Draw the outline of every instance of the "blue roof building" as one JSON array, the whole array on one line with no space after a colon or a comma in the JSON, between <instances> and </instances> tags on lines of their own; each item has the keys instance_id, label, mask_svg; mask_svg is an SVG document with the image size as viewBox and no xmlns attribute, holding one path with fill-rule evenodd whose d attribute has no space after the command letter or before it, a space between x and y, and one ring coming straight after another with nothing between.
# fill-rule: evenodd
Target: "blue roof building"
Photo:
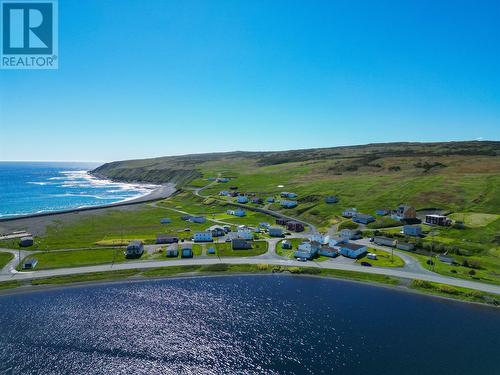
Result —
<instances>
[{"instance_id":1,"label":"blue roof building","mask_svg":"<svg viewBox=\"0 0 500 375\"><path fill-rule=\"evenodd\" d=\"M204 232L196 232L193 237L193 241L196 242L212 242L213 240L213 236L211 231L206 231Z\"/></svg>"},{"instance_id":2,"label":"blue roof building","mask_svg":"<svg viewBox=\"0 0 500 375\"><path fill-rule=\"evenodd\" d=\"M203 216L193 216L191 217L190 217L189 221L193 222L194 223L204 223L206 222L206 218Z\"/></svg>"},{"instance_id":3,"label":"blue roof building","mask_svg":"<svg viewBox=\"0 0 500 375\"><path fill-rule=\"evenodd\" d=\"M336 248L328 246L322 246L319 251L319 254L323 256L334 258L338 256L339 255L339 251Z\"/></svg>"},{"instance_id":4,"label":"blue roof building","mask_svg":"<svg viewBox=\"0 0 500 375\"><path fill-rule=\"evenodd\" d=\"M274 203L275 201L275 199L273 197L269 197L265 200L269 203Z\"/></svg>"},{"instance_id":5,"label":"blue roof building","mask_svg":"<svg viewBox=\"0 0 500 375\"><path fill-rule=\"evenodd\" d=\"M193 251L191 247L183 247L181 251L181 257L184 258L192 258L193 256Z\"/></svg>"},{"instance_id":6,"label":"blue roof building","mask_svg":"<svg viewBox=\"0 0 500 375\"><path fill-rule=\"evenodd\" d=\"M240 203L244 204L249 202L249 200L247 196L238 196L237 198L237 202Z\"/></svg>"},{"instance_id":7,"label":"blue roof building","mask_svg":"<svg viewBox=\"0 0 500 375\"><path fill-rule=\"evenodd\" d=\"M327 196L325 199L325 203L331 204L333 203L337 203L338 201L338 197L336 196Z\"/></svg>"},{"instance_id":8,"label":"blue roof building","mask_svg":"<svg viewBox=\"0 0 500 375\"><path fill-rule=\"evenodd\" d=\"M172 222L173 221L169 218L162 218L160 221L161 224L167 224Z\"/></svg>"},{"instance_id":9,"label":"blue roof building","mask_svg":"<svg viewBox=\"0 0 500 375\"><path fill-rule=\"evenodd\" d=\"M270 227L268 230L269 235L272 237L282 237L283 235L283 231L281 227Z\"/></svg>"},{"instance_id":10,"label":"blue roof building","mask_svg":"<svg viewBox=\"0 0 500 375\"><path fill-rule=\"evenodd\" d=\"M313 259L318 253L320 248L320 244L316 242L312 242L308 241L299 245L297 249L294 253L294 257L299 258L305 258L309 260Z\"/></svg>"},{"instance_id":11,"label":"blue roof building","mask_svg":"<svg viewBox=\"0 0 500 375\"><path fill-rule=\"evenodd\" d=\"M298 204L297 201L283 200L281 201L280 202L281 206L285 208L292 208L297 207Z\"/></svg>"}]
</instances>

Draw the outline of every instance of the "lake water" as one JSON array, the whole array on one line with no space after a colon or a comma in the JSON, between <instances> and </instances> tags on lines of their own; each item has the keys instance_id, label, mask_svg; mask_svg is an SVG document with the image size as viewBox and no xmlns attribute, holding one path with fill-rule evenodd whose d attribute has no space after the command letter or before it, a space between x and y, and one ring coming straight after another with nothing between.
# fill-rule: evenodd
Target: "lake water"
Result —
<instances>
[{"instance_id":1,"label":"lake water","mask_svg":"<svg viewBox=\"0 0 500 375\"><path fill-rule=\"evenodd\" d=\"M72 288L0 297L0 373L15 374L343 374L411 375L436 374L473 374L490 375L499 374L500 342L500 312L492 308L442 300L354 283L326 279L273 275L269 276L236 276L162 280Z\"/></svg>"},{"instance_id":2,"label":"lake water","mask_svg":"<svg viewBox=\"0 0 500 375\"><path fill-rule=\"evenodd\" d=\"M0 162L0 217L49 211L54 211L106 204L132 199L147 194L155 186L149 185L127 184L97 179L86 173L99 165L94 163L57 163L35 162Z\"/></svg>"}]
</instances>

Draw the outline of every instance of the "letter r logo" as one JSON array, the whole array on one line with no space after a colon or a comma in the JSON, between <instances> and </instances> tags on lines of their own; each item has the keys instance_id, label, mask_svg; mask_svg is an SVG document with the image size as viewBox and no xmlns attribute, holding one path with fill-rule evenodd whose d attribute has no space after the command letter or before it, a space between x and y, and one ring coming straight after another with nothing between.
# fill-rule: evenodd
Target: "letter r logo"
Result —
<instances>
[{"instance_id":1,"label":"letter r logo","mask_svg":"<svg viewBox=\"0 0 500 375\"><path fill-rule=\"evenodd\" d=\"M6 2L2 3L2 42L4 55L14 54L51 55L53 52L53 4L50 2L20 2Z\"/></svg>"}]
</instances>

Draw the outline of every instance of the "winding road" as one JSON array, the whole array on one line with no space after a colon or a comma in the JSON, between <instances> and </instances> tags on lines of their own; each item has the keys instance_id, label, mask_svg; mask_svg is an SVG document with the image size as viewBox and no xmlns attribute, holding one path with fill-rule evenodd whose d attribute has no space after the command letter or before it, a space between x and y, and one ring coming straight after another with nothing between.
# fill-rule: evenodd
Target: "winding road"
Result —
<instances>
[{"instance_id":1,"label":"winding road","mask_svg":"<svg viewBox=\"0 0 500 375\"><path fill-rule=\"evenodd\" d=\"M48 277L110 271L115 270L146 269L161 267L187 265L207 265L220 263L233 264L260 264L265 263L270 265L285 266L300 266L349 271L390 276L405 279L417 279L467 288L500 295L500 286L440 275L423 268L415 258L402 251L393 250L395 254L402 258L405 265L399 268L371 267L363 267L344 257L340 257L320 262L313 261L303 262L281 256L276 253L276 247L281 238L265 239L268 243L268 251L262 255L249 257L221 257L204 255L189 259L167 260L139 260L112 264L33 271L16 272L16 268L21 258L37 252L22 250L20 259L18 250L6 249L0 249L0 251L14 253L14 257L0 272L0 281L23 280L29 280ZM231 204L260 212L267 213L275 217L283 217L302 222L308 226L313 233L316 229L314 225L270 210L231 203ZM365 239L361 239L353 242L390 252L390 248L376 245ZM195 195L206 198L199 193L214 183L192 190ZM189 213L167 207L162 208L186 214ZM219 220L207 219L213 222L224 224L230 224ZM305 234L291 236L286 238L303 238Z\"/></svg>"}]
</instances>

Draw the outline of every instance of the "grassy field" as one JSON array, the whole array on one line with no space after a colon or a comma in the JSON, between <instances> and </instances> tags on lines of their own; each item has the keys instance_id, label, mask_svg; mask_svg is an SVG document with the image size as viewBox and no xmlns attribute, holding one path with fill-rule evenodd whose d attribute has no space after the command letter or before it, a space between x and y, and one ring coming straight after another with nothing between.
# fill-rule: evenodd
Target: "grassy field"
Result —
<instances>
[{"instance_id":1,"label":"grassy field","mask_svg":"<svg viewBox=\"0 0 500 375\"><path fill-rule=\"evenodd\" d=\"M368 252L377 254L377 260L368 259L366 256L356 261L356 263L364 262L368 262L374 266L383 267L403 267L404 263L403 259L396 255L391 255L391 253L385 251L372 248L368 248Z\"/></svg>"},{"instance_id":2,"label":"grassy field","mask_svg":"<svg viewBox=\"0 0 500 375\"><path fill-rule=\"evenodd\" d=\"M104 248L100 249L79 250L65 251L54 251L42 252L26 257L29 258L35 257L38 261L36 268L38 270L59 268L85 266L112 263L113 259L115 263L127 261L124 255L124 249L118 248Z\"/></svg>"},{"instance_id":3,"label":"grassy field","mask_svg":"<svg viewBox=\"0 0 500 375\"><path fill-rule=\"evenodd\" d=\"M255 256L263 254L267 252L268 248L268 243L265 241L253 241L253 249L243 250L232 250L231 244L230 242L218 243L214 244L215 249L216 251L216 255L222 257L240 257Z\"/></svg>"},{"instance_id":4,"label":"grassy field","mask_svg":"<svg viewBox=\"0 0 500 375\"><path fill-rule=\"evenodd\" d=\"M0 252L0 269L1 269L7 265L14 257L14 255L10 253L6 252Z\"/></svg>"}]
</instances>

